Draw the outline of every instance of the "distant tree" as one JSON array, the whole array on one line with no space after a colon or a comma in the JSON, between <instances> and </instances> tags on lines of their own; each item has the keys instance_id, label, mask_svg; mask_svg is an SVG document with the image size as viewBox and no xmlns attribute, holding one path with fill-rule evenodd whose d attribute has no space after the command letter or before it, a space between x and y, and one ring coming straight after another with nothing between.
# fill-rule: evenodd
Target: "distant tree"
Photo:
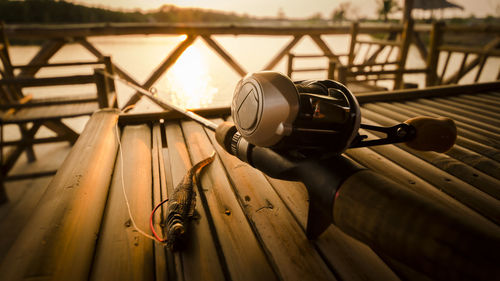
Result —
<instances>
[{"instance_id":1,"label":"distant tree","mask_svg":"<svg viewBox=\"0 0 500 281\"><path fill-rule=\"evenodd\" d=\"M333 10L332 15L332 20L335 22L339 22L343 21L347 19L347 15L348 11L351 7L351 3L349 2L342 2Z\"/></svg>"},{"instance_id":2,"label":"distant tree","mask_svg":"<svg viewBox=\"0 0 500 281\"><path fill-rule=\"evenodd\" d=\"M322 20L322 16L320 12L316 12L318 13L315 13L308 18L310 22L311 21L320 21Z\"/></svg>"},{"instance_id":3,"label":"distant tree","mask_svg":"<svg viewBox=\"0 0 500 281\"><path fill-rule=\"evenodd\" d=\"M165 5L156 10L149 12L145 14L139 10L131 12L127 12L90 7L79 5L64 1L44 0L34 0L16 1L0 0L0 21L4 21L8 23L74 23L97 22L191 22L225 21L228 22L243 21L249 18L232 13L228 13L191 8L179 8L172 5Z\"/></svg>"},{"instance_id":4,"label":"distant tree","mask_svg":"<svg viewBox=\"0 0 500 281\"><path fill-rule=\"evenodd\" d=\"M388 20L388 15L401 9L396 1L397 0L377 0L378 7L377 12L379 16L379 19L381 19L385 22L389 21Z\"/></svg>"}]
</instances>

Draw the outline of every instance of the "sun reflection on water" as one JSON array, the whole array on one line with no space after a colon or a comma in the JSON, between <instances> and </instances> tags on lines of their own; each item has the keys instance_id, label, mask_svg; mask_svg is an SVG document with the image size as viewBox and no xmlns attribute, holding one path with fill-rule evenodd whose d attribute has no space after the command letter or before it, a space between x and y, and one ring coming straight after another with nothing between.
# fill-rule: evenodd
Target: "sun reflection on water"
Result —
<instances>
[{"instance_id":1,"label":"sun reflection on water","mask_svg":"<svg viewBox=\"0 0 500 281\"><path fill-rule=\"evenodd\" d=\"M166 90L168 94L167 98L172 102L184 108L195 108L206 107L211 104L214 97L218 92L217 88L213 86L211 77L209 74L209 69L205 59L199 47L193 45L186 49L177 61L166 74Z\"/></svg>"}]
</instances>

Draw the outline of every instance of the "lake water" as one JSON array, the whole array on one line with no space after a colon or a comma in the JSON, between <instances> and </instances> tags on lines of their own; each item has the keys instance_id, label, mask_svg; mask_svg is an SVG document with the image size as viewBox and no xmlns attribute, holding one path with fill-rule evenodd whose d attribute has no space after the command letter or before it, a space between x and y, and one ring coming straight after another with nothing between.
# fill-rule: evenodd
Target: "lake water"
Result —
<instances>
[{"instance_id":1,"label":"lake water","mask_svg":"<svg viewBox=\"0 0 500 281\"><path fill-rule=\"evenodd\" d=\"M236 72L199 38L182 55L178 60L158 81L155 85L160 97L183 107L192 108L219 106L229 106L234 88L240 78ZM103 53L111 56L114 62L140 82L146 81L150 74L186 36L114 36L89 38L89 41ZM260 70L292 39L288 36L213 36L215 40L247 71L252 72ZM67 44L49 62L87 61L95 60L94 56L78 44ZM87 93L93 91L92 86L30 88L24 91L40 96ZM11 52L13 64L26 64L38 52L39 46L13 46ZM57 75L92 73L92 67L64 68L45 68L36 75L39 77ZM349 42L349 35L322 37L336 53L346 53ZM291 51L297 54L321 54L319 48L306 36ZM489 60L480 81L493 81L500 65L499 59ZM316 59L296 60L295 67L326 67L328 61L324 58ZM415 48L411 48L407 66L414 67L424 67L424 62L419 56ZM326 76L326 72L295 73L293 79L324 79ZM118 82L118 91L119 103L123 104L134 91ZM424 75L407 75L404 80L423 86ZM144 111L157 110L156 106L141 100L137 110ZM458 54L450 61L449 72L458 67L460 58ZM282 72L286 72L286 57L273 69ZM471 72L463 82L472 81L475 72Z\"/></svg>"}]
</instances>

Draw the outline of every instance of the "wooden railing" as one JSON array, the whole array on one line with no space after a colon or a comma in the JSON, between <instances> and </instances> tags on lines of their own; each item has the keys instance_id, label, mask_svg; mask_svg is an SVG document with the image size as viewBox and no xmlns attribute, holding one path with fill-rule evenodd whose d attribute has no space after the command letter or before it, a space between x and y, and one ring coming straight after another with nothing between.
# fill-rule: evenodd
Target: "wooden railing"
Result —
<instances>
[{"instance_id":1,"label":"wooden railing","mask_svg":"<svg viewBox=\"0 0 500 281\"><path fill-rule=\"evenodd\" d=\"M446 26L442 23L435 23L430 34L430 49L427 61L427 67L426 86L445 84L457 84L467 74L476 69L476 73L474 78L474 82L478 82L488 58L496 57L500 59L500 26L484 26L472 27ZM449 71L449 62L453 54L461 54L461 60L459 68L449 75L447 75ZM446 35L458 35L462 38L466 38L467 42L460 44L456 43L452 44L445 42ZM488 42L481 45L481 43L478 37L488 35ZM442 53L445 57L444 63L439 64L439 58ZM500 79L500 66L497 70L496 80Z\"/></svg>"},{"instance_id":2,"label":"wooden railing","mask_svg":"<svg viewBox=\"0 0 500 281\"><path fill-rule=\"evenodd\" d=\"M154 68L146 80L142 83L115 64L114 71L123 78L137 85L149 88L171 67L187 48L200 38L224 61L240 76L246 75L247 70L212 36L219 35L265 35L289 37L290 39L261 69L271 70L305 37L309 37L319 48L323 56L328 58L330 67L317 67L323 69L336 68L336 79L346 79L363 80L359 77L365 76L365 81L384 79L388 76L395 81L396 89L403 85L403 75L413 73L423 73L427 75L428 86L446 82L436 77L438 52L445 51L447 47L441 45L438 39L443 33L460 30L453 26L445 27L438 25L416 25L405 28L404 24L378 24L356 23L352 25L312 26L303 27L289 26L239 26L231 24L90 24L68 25L10 25L5 28L9 38L24 39L44 39L45 43L36 55L30 61L31 68L21 70L22 74L33 75L40 69L36 66L45 63L67 43L78 43L99 59L104 57L103 53L87 40L87 37L127 35L187 35L186 39L178 44L174 50ZM354 34L365 34L372 35L381 33L390 35L383 40L352 40L348 54L335 53L322 37L328 35L350 35L355 38ZM416 45L421 56L427 63L425 68L415 69L407 69L405 65L408 47L412 43ZM368 50L361 64L355 65L355 56L360 50L358 46L364 44L377 47L374 51ZM461 30L500 33L500 27L486 25L477 27L462 27ZM490 56L497 56L498 50L492 48L477 52L481 57L475 65L481 65ZM430 46L428 50L421 39L427 33L431 34ZM141 97L136 92L124 106L135 104ZM396 48L400 49L396 61L390 61L389 56ZM386 59L379 61L382 51L387 48L391 49ZM473 64L469 63L460 71L465 74ZM331 78L334 71L330 69L327 76ZM347 56L347 62L342 62L341 56ZM390 65L396 66L392 69L385 69ZM376 74L375 78L367 74ZM295 53L295 58L302 56Z\"/></svg>"}]
</instances>

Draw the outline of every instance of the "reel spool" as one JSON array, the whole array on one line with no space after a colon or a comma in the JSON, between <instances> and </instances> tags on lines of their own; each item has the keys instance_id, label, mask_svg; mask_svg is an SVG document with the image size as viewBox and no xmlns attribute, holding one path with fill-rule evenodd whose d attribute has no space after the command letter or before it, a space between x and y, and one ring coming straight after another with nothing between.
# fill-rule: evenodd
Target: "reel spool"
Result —
<instances>
[{"instance_id":1,"label":"reel spool","mask_svg":"<svg viewBox=\"0 0 500 281\"><path fill-rule=\"evenodd\" d=\"M348 148L357 135L360 124L361 116L358 102L351 92L340 83L330 80L321 80L292 82L289 78L277 72L264 71L249 75L242 79L236 87L231 107L232 116L236 127L241 136L253 145L287 151L297 151L303 154L309 155L327 151L331 154L339 154Z\"/></svg>"}]
</instances>

